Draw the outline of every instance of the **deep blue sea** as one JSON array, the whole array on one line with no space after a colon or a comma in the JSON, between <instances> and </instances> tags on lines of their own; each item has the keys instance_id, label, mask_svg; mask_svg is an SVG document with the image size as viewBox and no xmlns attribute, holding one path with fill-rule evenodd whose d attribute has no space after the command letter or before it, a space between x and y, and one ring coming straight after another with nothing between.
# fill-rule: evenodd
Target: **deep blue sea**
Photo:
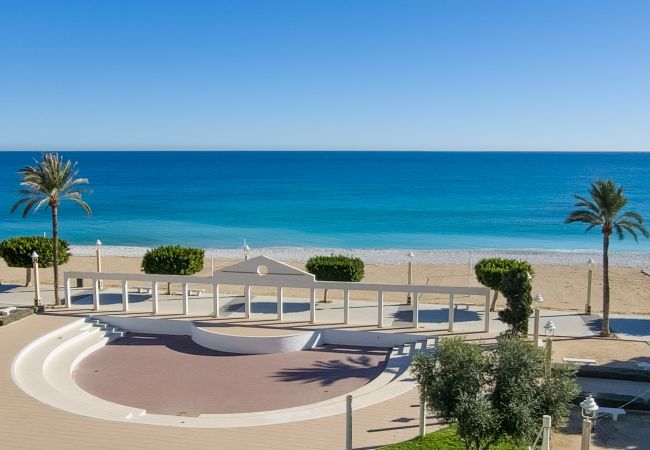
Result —
<instances>
[{"instance_id":1,"label":"deep blue sea","mask_svg":"<svg viewBox=\"0 0 650 450\"><path fill-rule=\"evenodd\" d=\"M80 208L65 204L60 213L61 236L74 244L92 244L99 238L107 245L151 246L165 244L178 244L217 248L241 247L244 237L252 247L285 247L396 248L411 249L492 248L599 249L602 239L597 230L585 234L583 225L562 223L574 204L573 194L586 194L591 181L607 177L624 186L630 207L650 220L650 153L418 152L192 152L62 152L63 156L78 162L80 176L89 178L91 191L86 197L94 212L88 219ZM26 152L0 152L0 239L18 235L51 234L49 209L22 218L19 213L10 214L19 184L18 169L33 162L41 154ZM631 237L612 243L613 251L650 251L650 240L643 239L638 245Z\"/></svg>"}]
</instances>

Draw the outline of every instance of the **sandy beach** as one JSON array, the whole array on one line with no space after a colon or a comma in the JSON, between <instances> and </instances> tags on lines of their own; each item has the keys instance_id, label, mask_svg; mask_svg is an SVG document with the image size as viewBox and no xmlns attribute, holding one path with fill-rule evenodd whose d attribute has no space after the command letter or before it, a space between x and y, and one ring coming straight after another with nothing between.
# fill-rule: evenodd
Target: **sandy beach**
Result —
<instances>
[{"instance_id":1,"label":"sandy beach","mask_svg":"<svg viewBox=\"0 0 650 450\"><path fill-rule=\"evenodd\" d=\"M558 310L583 311L587 293L587 275L588 267L585 263L590 256L599 261L597 252L527 251L520 250L514 251L469 250L446 251L415 251L413 278L413 283L446 286L479 286L473 272L473 263L484 257L502 257L524 259L532 263L535 271L533 294L541 293L544 298L544 307ZM360 257L366 265L364 282L407 283L407 250L361 250L327 249L274 248L251 250L251 257L262 254L302 269L308 257L317 254L346 254ZM611 258L610 276L611 284L611 312L622 314L650 314L650 277L642 273L642 269L650 267L650 254L640 253L614 253ZM102 250L103 272L140 273L141 257L147 249L139 247L118 247L104 246ZM242 261L242 249L212 249L206 251L206 258L201 275L209 275L212 266L215 270ZM68 263L61 267L62 271L96 271L95 246L71 246L72 255ZM25 279L25 269L10 268L0 259L0 281L5 284L23 284ZM592 294L593 313L600 312L602 301L602 267L598 263L594 268ZM44 283L52 283L52 269L43 269L40 274ZM447 297L423 296L425 302L446 303ZM257 286L254 291L255 295L272 295L274 290ZM374 298L372 293L355 293L354 299L367 299ZM226 288L225 292L237 293L242 289L238 287ZM288 290L287 295L305 296L305 292L292 292ZM387 295L386 300L402 300L399 297ZM337 298L341 293L331 292L332 298ZM501 296L498 305L504 305L504 300Z\"/></svg>"}]
</instances>

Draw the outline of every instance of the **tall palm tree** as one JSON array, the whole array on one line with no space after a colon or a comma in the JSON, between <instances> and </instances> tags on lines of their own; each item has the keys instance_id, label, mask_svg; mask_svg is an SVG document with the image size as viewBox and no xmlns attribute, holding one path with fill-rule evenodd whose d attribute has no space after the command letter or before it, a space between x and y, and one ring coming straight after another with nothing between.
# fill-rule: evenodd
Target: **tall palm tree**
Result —
<instances>
[{"instance_id":1,"label":"tall palm tree","mask_svg":"<svg viewBox=\"0 0 650 450\"><path fill-rule=\"evenodd\" d=\"M649 233L644 225L642 216L633 211L620 212L626 205L628 200L623 193L623 186L616 186L612 180L598 180L591 184L590 192L591 200L575 194L577 209L568 216L564 223L580 222L588 224L587 231L599 226L603 237L603 318L601 332L601 336L610 336L609 320L610 298L610 291L608 267L609 266L608 255L610 236L615 232L619 240L623 240L626 231L638 242L638 234L648 237Z\"/></svg>"},{"instance_id":2,"label":"tall palm tree","mask_svg":"<svg viewBox=\"0 0 650 450\"><path fill-rule=\"evenodd\" d=\"M52 213L54 289L55 304L60 306L58 267L58 211L61 201L68 200L80 205L89 216L91 212L90 206L82 199L83 189L81 185L88 184L88 180L84 178L77 178L78 171L76 163L69 161L64 162L62 157L55 153L48 153L43 156L41 161L34 160L36 166L26 166L17 172L23 177L20 184L23 188L17 192L24 197L13 205L12 212L16 211L20 206L24 204L22 216L24 219L32 209L36 212L42 207L49 207Z\"/></svg>"}]
</instances>

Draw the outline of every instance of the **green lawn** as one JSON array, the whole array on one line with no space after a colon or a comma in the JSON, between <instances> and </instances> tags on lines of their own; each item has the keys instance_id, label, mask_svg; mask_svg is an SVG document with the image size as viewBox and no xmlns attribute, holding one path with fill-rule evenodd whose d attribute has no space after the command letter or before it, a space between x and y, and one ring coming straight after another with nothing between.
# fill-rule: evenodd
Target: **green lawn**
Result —
<instances>
[{"instance_id":1,"label":"green lawn","mask_svg":"<svg viewBox=\"0 0 650 450\"><path fill-rule=\"evenodd\" d=\"M422 450L426 449L431 450L465 450L464 446L457 435L455 426L450 426L428 434L423 438L419 438L380 448L383 450ZM519 446L510 442L501 442L491 447L491 450L522 450L525 446Z\"/></svg>"}]
</instances>

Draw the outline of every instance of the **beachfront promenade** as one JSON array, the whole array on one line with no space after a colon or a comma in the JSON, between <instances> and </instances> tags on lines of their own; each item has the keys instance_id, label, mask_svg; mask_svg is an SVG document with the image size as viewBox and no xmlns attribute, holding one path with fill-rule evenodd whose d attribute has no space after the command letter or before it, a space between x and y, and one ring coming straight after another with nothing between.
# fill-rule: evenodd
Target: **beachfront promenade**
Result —
<instances>
[{"instance_id":1,"label":"beachfront promenade","mask_svg":"<svg viewBox=\"0 0 650 450\"><path fill-rule=\"evenodd\" d=\"M314 295L282 297L283 311L282 320L278 320L277 308L278 298L273 295L254 295L254 291L220 295L217 319L213 292L200 292L194 296L176 291L169 295L160 293L155 315L152 292L135 293L135 285L129 290L129 311L124 311L122 287L106 287L97 295L94 284L91 288L70 288L70 307L50 309L44 314L32 316L0 329L3 351L0 357L0 386L5 396L0 431L5 432L7 448L54 448L69 449L94 447L145 448L217 448L322 449L342 448L345 441L345 415L338 414L297 422L239 428L198 428L166 427L102 420L70 413L48 406L32 398L17 387L11 377L11 365L17 353L29 343L50 331L89 315L123 318L151 319L157 322L172 321L197 322L215 329L226 326L233 333L267 335L337 328L378 333L436 337L457 334L488 342L506 329L493 312L485 315L485 303L483 298L456 298L462 307L423 302L419 307L418 328L413 327L413 306L401 301L384 300L382 322L378 324L378 301L354 300L349 302L347 316L345 301L336 299L328 303L314 302ZM371 448L415 437L418 430L418 395L414 385L399 395L354 411L354 448ZM600 328L598 315L587 316L576 312L543 309L540 321L553 320L557 326L557 346L563 337L588 338L596 336ZM650 318L643 316L613 316L612 327L621 338L650 342ZM34 289L15 286L3 286L0 296L0 304L33 305ZM43 302L50 303L53 296L51 286L42 286ZM638 387L625 384L620 391L628 394ZM430 416L428 431L434 429L437 420ZM599 388L590 379L588 389ZM450 310L453 318L453 331L450 331ZM25 430L26 436L10 431ZM616 383L608 382L609 393ZM566 356L580 356L568 352ZM486 322L491 332L486 333Z\"/></svg>"}]
</instances>

